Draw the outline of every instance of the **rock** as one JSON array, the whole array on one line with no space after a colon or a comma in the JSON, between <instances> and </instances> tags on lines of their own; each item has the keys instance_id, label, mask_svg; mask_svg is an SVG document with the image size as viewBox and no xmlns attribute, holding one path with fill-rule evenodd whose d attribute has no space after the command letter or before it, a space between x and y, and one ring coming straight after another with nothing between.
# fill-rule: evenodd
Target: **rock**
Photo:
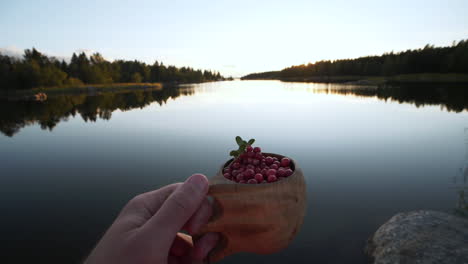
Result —
<instances>
[{"instance_id":1,"label":"rock","mask_svg":"<svg viewBox=\"0 0 468 264\"><path fill-rule=\"evenodd\" d=\"M424 210L405 213L400 213L394 216L377 230L373 236L368 240L365 251L374 260L373 264L385 264L389 263L396 264L418 263L425 264L440 264L444 263L457 264L468 264L468 219L441 212Z\"/></svg>"}]
</instances>

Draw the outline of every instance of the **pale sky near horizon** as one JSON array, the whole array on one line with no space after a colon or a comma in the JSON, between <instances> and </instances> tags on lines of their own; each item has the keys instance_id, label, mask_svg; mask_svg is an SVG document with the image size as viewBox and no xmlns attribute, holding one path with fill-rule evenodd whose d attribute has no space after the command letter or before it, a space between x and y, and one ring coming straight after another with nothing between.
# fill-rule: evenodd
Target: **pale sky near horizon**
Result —
<instances>
[{"instance_id":1,"label":"pale sky near horizon","mask_svg":"<svg viewBox=\"0 0 468 264\"><path fill-rule=\"evenodd\" d=\"M468 0L463 0L387 1L367 0L353 1L329 0L325 1L301 0L277 1L225 1L221 0L213 1L158 1L125 1L111 0L91 1L39 0L35 1L12 0L0 2L0 48L13 51L34 47L49 55L69 58L74 51L83 50L99 52L107 59L136 59L151 64L156 60L173 65L218 70L224 75L238 77L248 73L282 69L286 67L326 59L352 58L369 55L379 55L386 52L420 48L429 43L438 46L448 46L453 42L468 38Z\"/></svg>"}]
</instances>

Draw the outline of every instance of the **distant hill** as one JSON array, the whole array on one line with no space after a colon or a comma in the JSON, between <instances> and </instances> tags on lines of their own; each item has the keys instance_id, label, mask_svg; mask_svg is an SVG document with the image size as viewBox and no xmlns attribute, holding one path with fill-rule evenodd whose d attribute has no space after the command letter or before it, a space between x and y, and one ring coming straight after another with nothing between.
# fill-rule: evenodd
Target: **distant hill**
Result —
<instances>
[{"instance_id":1,"label":"distant hill","mask_svg":"<svg viewBox=\"0 0 468 264\"><path fill-rule=\"evenodd\" d=\"M253 79L279 79L280 77L280 71L270 71L268 72L254 73L241 77L242 80Z\"/></svg>"},{"instance_id":2,"label":"distant hill","mask_svg":"<svg viewBox=\"0 0 468 264\"><path fill-rule=\"evenodd\" d=\"M435 47L429 44L420 49L411 50L395 53L391 52L378 56L369 56L352 59L328 60L288 67L280 71L273 71L249 74L241 78L242 80L263 79L275 79L289 81L335 82L343 82L367 80L372 79L380 81L392 80L396 82L400 81L417 82L438 80L442 82L467 82L468 78L468 40L464 40L447 47Z\"/></svg>"}]
</instances>

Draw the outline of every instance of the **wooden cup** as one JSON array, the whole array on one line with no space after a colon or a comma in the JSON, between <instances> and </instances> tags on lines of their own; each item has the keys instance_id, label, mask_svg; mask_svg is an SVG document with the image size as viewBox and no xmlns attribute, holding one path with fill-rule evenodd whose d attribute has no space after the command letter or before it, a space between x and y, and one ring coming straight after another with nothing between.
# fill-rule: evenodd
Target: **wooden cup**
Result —
<instances>
[{"instance_id":1,"label":"wooden cup","mask_svg":"<svg viewBox=\"0 0 468 264\"><path fill-rule=\"evenodd\" d=\"M291 167L294 171L292 175L282 180L273 183L255 184L240 184L227 179L223 175L223 169L233 161L232 158L222 166L216 175L209 180L210 184L208 195L213 197L213 215L209 222L195 237L196 238L208 232L215 232L221 235L220 243L210 254L208 261L218 261L227 256L239 252L248 252L260 254L270 254L287 247L299 230L304 218L306 205L306 190L305 181L302 171L298 166L296 162L291 159ZM275 157L281 160L284 156L268 153L263 154Z\"/></svg>"}]
</instances>

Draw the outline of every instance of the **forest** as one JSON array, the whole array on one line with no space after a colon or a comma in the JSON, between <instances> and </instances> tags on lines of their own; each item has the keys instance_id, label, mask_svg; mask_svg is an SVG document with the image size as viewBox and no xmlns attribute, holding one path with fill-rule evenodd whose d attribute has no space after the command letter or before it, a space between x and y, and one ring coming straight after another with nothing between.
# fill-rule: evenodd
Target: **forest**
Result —
<instances>
[{"instance_id":1,"label":"forest","mask_svg":"<svg viewBox=\"0 0 468 264\"><path fill-rule=\"evenodd\" d=\"M396 53L392 52L384 54L380 56L369 56L353 59L325 60L312 63L289 67L279 71L274 71L259 73L255 73L242 77L242 79L283 79L331 76L390 76L406 74L426 74L431 73L444 74L449 73L468 74L468 40L463 40L446 47L436 47L428 44L424 48L413 50L408 50Z\"/></svg>"},{"instance_id":2,"label":"forest","mask_svg":"<svg viewBox=\"0 0 468 264\"><path fill-rule=\"evenodd\" d=\"M70 62L47 56L43 54L34 48L25 50L23 58L18 58L0 54L0 90L10 90L68 86L77 86L87 84L137 83L171 82L184 83L190 83L210 81L224 80L220 73L204 70L198 70L188 67L165 66L164 64L157 61L150 65L139 61L117 60L111 62L104 59L102 55L97 53L88 56L84 53L77 54L73 53Z\"/></svg>"}]
</instances>

